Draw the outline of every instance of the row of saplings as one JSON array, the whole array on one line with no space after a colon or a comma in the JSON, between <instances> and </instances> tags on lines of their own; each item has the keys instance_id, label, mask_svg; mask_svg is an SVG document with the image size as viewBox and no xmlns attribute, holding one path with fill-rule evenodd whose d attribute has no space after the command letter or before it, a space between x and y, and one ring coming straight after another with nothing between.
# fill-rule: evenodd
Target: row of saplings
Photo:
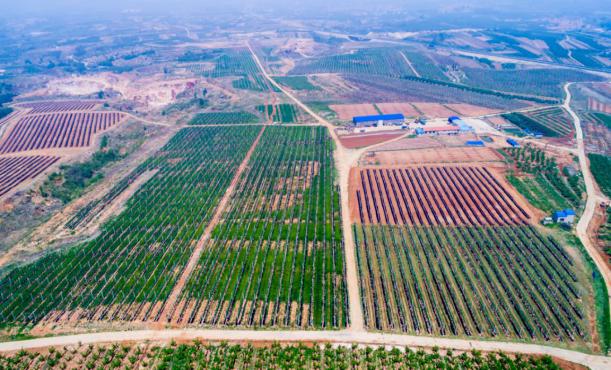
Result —
<instances>
[{"instance_id":1,"label":"row of saplings","mask_svg":"<svg viewBox=\"0 0 611 370\"><path fill-rule=\"evenodd\" d=\"M393 348L389 350L382 348L360 347L355 345L351 347L324 345L296 345L282 346L276 343L269 346L214 344L203 344L199 342L178 345L173 342L166 346L154 346L147 344L132 346L125 345L66 347L59 349L51 348L43 352L32 352L22 351L6 356L0 356L0 369L23 369L27 368L48 369L65 369L69 368L102 369L133 368L172 369L210 368L215 369L349 369L407 368L452 369L561 369L549 356L529 357L499 353L482 354L479 350L468 353L455 354L450 350L441 352L437 347L430 351Z\"/></svg>"}]
</instances>

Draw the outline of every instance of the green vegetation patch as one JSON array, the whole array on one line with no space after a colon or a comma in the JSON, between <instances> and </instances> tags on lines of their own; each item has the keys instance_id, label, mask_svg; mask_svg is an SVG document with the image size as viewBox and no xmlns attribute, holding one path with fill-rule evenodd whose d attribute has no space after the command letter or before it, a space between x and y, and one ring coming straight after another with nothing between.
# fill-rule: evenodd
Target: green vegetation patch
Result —
<instances>
[{"instance_id":1,"label":"green vegetation patch","mask_svg":"<svg viewBox=\"0 0 611 370\"><path fill-rule=\"evenodd\" d=\"M203 113L199 113L194 116L189 123L190 125L231 124L244 124L257 123L261 121L260 117L256 115L249 112L207 112Z\"/></svg>"},{"instance_id":2,"label":"green vegetation patch","mask_svg":"<svg viewBox=\"0 0 611 370\"><path fill-rule=\"evenodd\" d=\"M583 179L579 172L571 173L567 167L561 172L554 158L547 156L544 151L535 146L528 144L521 148L507 148L503 150L512 157L518 170L526 174L521 176L509 175L507 180L534 206L546 212L569 208L576 209L580 207L584 190Z\"/></svg>"},{"instance_id":3,"label":"green vegetation patch","mask_svg":"<svg viewBox=\"0 0 611 370\"><path fill-rule=\"evenodd\" d=\"M83 193L85 189L103 178L102 168L108 164L119 160L123 157L116 148L108 148L108 137L104 136L101 140L100 149L87 161L71 164L61 165L59 171L50 174L47 180L41 185L40 190L41 194L46 197L50 196L59 199L65 204L77 198Z\"/></svg>"},{"instance_id":4,"label":"green vegetation patch","mask_svg":"<svg viewBox=\"0 0 611 370\"><path fill-rule=\"evenodd\" d=\"M541 132L544 136L553 137L559 137L560 135L558 132L550 128L536 120L524 114L523 113L510 113L500 115L505 119L519 127L524 130L532 132Z\"/></svg>"},{"instance_id":5,"label":"green vegetation patch","mask_svg":"<svg viewBox=\"0 0 611 370\"><path fill-rule=\"evenodd\" d=\"M611 197L611 157L605 155L590 153L588 156L590 164L590 169L597 183L602 191L606 196Z\"/></svg>"},{"instance_id":6,"label":"green vegetation patch","mask_svg":"<svg viewBox=\"0 0 611 370\"><path fill-rule=\"evenodd\" d=\"M307 76L281 76L277 77L273 77L275 81L290 88L294 90L320 90L320 87L313 85L310 81Z\"/></svg>"},{"instance_id":7,"label":"green vegetation patch","mask_svg":"<svg viewBox=\"0 0 611 370\"><path fill-rule=\"evenodd\" d=\"M32 368L63 369L75 363L82 364L82 368L93 369L119 368L124 369L140 368L163 369L357 369L393 369L398 367L409 369L468 369L472 368L491 369L561 369L549 356L530 357L519 355L507 355L503 353L492 353L484 355L478 351L456 355L450 350L442 355L437 348L428 353L421 349L414 351L408 348L404 350L396 348L389 350L382 347L375 348L354 346L350 347L325 345L282 345L275 343L270 346L234 345L223 343L219 345L195 343L191 344L177 344L173 342L168 346L146 346L118 344L98 346L85 345L75 348L51 349L47 352L39 351L21 351L11 354L0 356L0 367L7 370Z\"/></svg>"}]
</instances>

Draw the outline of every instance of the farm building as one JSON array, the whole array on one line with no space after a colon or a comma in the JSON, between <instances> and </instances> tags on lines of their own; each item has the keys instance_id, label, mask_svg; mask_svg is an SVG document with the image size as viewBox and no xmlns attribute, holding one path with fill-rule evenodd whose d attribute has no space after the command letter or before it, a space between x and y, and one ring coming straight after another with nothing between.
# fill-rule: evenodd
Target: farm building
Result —
<instances>
[{"instance_id":1,"label":"farm building","mask_svg":"<svg viewBox=\"0 0 611 370\"><path fill-rule=\"evenodd\" d=\"M574 223L575 219L575 214L574 210L570 209L564 209L566 210L562 210L554 212L552 216L553 220L557 223L570 224Z\"/></svg>"},{"instance_id":2,"label":"farm building","mask_svg":"<svg viewBox=\"0 0 611 370\"><path fill-rule=\"evenodd\" d=\"M484 147L485 145L483 141L479 140L468 140L470 141L466 141L465 145L467 146L474 147Z\"/></svg>"},{"instance_id":3,"label":"farm building","mask_svg":"<svg viewBox=\"0 0 611 370\"><path fill-rule=\"evenodd\" d=\"M452 116L448 118L448 122L449 124L454 126L458 126L459 130L461 133L472 132L474 131L473 127L468 124L459 117L457 116Z\"/></svg>"},{"instance_id":4,"label":"farm building","mask_svg":"<svg viewBox=\"0 0 611 370\"><path fill-rule=\"evenodd\" d=\"M519 148L520 146L520 144L513 139L509 138L506 140L508 144L515 148Z\"/></svg>"},{"instance_id":5,"label":"farm building","mask_svg":"<svg viewBox=\"0 0 611 370\"><path fill-rule=\"evenodd\" d=\"M373 115L365 116L357 116L353 117L353 122L354 126L363 127L368 127L382 125L403 125L405 121L405 118L403 114L398 113L398 114Z\"/></svg>"},{"instance_id":6,"label":"farm building","mask_svg":"<svg viewBox=\"0 0 611 370\"><path fill-rule=\"evenodd\" d=\"M416 128L415 133L420 136L425 135L457 135L460 131L459 127L448 125L446 126L426 127L422 127Z\"/></svg>"}]
</instances>

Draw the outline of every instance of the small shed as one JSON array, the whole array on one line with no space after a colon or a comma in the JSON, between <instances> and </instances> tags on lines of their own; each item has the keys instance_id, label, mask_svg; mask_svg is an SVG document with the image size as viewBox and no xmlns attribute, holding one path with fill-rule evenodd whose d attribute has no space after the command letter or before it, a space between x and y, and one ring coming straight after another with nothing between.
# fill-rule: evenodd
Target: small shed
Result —
<instances>
[{"instance_id":1,"label":"small shed","mask_svg":"<svg viewBox=\"0 0 611 370\"><path fill-rule=\"evenodd\" d=\"M575 211L571 209L566 209L558 211L557 211L553 213L552 217L554 221L554 222L558 223L567 224L573 224L575 220Z\"/></svg>"},{"instance_id":2,"label":"small shed","mask_svg":"<svg viewBox=\"0 0 611 370\"><path fill-rule=\"evenodd\" d=\"M508 144L515 148L520 148L520 144L513 139L512 138L508 138L506 141Z\"/></svg>"},{"instance_id":3,"label":"small shed","mask_svg":"<svg viewBox=\"0 0 611 370\"><path fill-rule=\"evenodd\" d=\"M483 141L479 140L470 140L465 142L466 145L472 147L484 147L485 145Z\"/></svg>"}]
</instances>

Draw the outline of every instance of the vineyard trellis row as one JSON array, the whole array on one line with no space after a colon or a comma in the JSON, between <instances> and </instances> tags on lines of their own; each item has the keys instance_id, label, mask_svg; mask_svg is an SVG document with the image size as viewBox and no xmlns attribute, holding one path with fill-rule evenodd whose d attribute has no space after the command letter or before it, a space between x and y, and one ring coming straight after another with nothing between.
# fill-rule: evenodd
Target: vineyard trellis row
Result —
<instances>
[{"instance_id":1,"label":"vineyard trellis row","mask_svg":"<svg viewBox=\"0 0 611 370\"><path fill-rule=\"evenodd\" d=\"M17 156L13 157L0 157L0 196L2 196L21 183L38 175L50 166L59 160L59 157L51 156Z\"/></svg>"},{"instance_id":2,"label":"vineyard trellis row","mask_svg":"<svg viewBox=\"0 0 611 370\"><path fill-rule=\"evenodd\" d=\"M39 115L28 115L20 119L8 132L0 145L0 153L6 153L49 148L82 147L91 146L91 140L96 133L106 130L122 121L126 116L121 112L78 112L76 113L55 113Z\"/></svg>"},{"instance_id":3,"label":"vineyard trellis row","mask_svg":"<svg viewBox=\"0 0 611 370\"><path fill-rule=\"evenodd\" d=\"M544 237L520 217L519 207L508 198L500 201L504 189L494 189L490 181L458 191L455 183L470 184L478 172L476 168L462 168L458 171L435 167L386 170L363 170L359 173L366 185L357 190L356 200L360 222L354 226L358 264L366 323L370 328L422 334L523 338L564 341L586 341L588 334L581 297L584 286L577 276L572 258L552 239ZM499 204L515 210L514 222L500 211Z\"/></svg>"},{"instance_id":4,"label":"vineyard trellis row","mask_svg":"<svg viewBox=\"0 0 611 370\"><path fill-rule=\"evenodd\" d=\"M498 225L525 224L530 216L516 201L513 197L486 167L414 167L412 168L391 168L387 169L371 168L355 169L358 184L355 196L359 206L357 221L364 224L419 225L478 224L483 225ZM455 200L458 195L464 195L464 207L458 207ZM449 206L444 213L438 200Z\"/></svg>"},{"instance_id":5,"label":"vineyard trellis row","mask_svg":"<svg viewBox=\"0 0 611 370\"><path fill-rule=\"evenodd\" d=\"M335 183L331 141L325 127L268 127L255 151L231 201L184 290L174 318L177 322L188 324L299 327L341 327L346 325L346 295L338 187Z\"/></svg>"},{"instance_id":6,"label":"vineyard trellis row","mask_svg":"<svg viewBox=\"0 0 611 370\"><path fill-rule=\"evenodd\" d=\"M49 113L55 113L71 111L73 112L78 111L88 111L93 109L100 104L100 102L92 101L41 101L39 102L35 102L21 103L16 105L17 107L29 109L29 114Z\"/></svg>"},{"instance_id":7,"label":"vineyard trellis row","mask_svg":"<svg viewBox=\"0 0 611 370\"><path fill-rule=\"evenodd\" d=\"M156 174L137 191L129 201L124 212L103 226L99 237L61 252L52 253L34 262L14 269L0 279L0 324L7 325L34 324L42 320L57 321L70 318L81 320L147 320L155 317L161 310L191 252L233 176L260 129L256 127L201 127L181 130L156 154L134 171L135 175L150 170L157 170Z\"/></svg>"}]
</instances>

